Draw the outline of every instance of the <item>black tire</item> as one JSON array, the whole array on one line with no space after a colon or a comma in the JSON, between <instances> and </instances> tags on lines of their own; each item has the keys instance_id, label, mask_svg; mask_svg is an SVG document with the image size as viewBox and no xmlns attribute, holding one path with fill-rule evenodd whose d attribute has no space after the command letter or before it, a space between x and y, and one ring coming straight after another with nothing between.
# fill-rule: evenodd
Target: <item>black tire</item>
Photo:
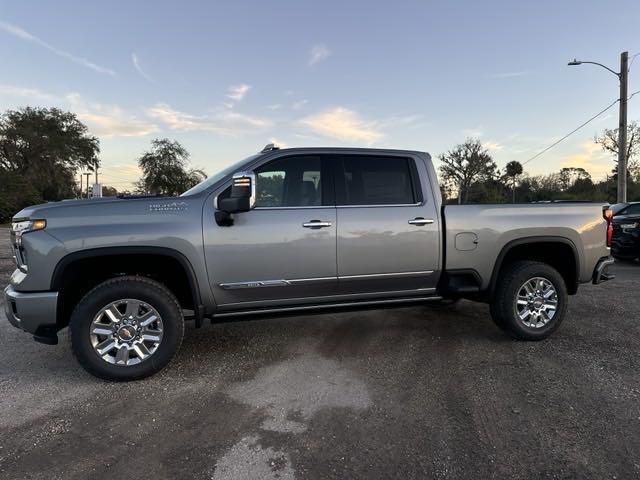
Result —
<instances>
[{"instance_id":1,"label":"black tire","mask_svg":"<svg viewBox=\"0 0 640 480\"><path fill-rule=\"evenodd\" d=\"M115 381L125 381L141 379L154 374L166 366L180 347L184 334L184 320L181 308L175 296L162 284L148 278L139 276L124 276L108 280L100 284L87 293L76 306L71 316L70 323L72 351L83 368L93 375L103 379ZM155 309L160 316L162 323L162 337L154 352L136 365L118 365L107 362L95 351L91 341L90 331L93 320L101 309L121 299L134 299L139 300Z\"/></svg>"},{"instance_id":2,"label":"black tire","mask_svg":"<svg viewBox=\"0 0 640 480\"><path fill-rule=\"evenodd\" d=\"M516 339L534 341L543 340L553 333L560 325L565 317L568 303L568 296L565 281L558 271L549 265L541 262L529 261L519 261L507 266L502 273L501 277L497 282L495 294L490 309L492 318L498 327ZM518 317L514 303L520 290L527 281L537 277L543 278L551 283L556 292L557 302L555 312L550 320L543 326L534 327L528 326Z\"/></svg>"}]
</instances>

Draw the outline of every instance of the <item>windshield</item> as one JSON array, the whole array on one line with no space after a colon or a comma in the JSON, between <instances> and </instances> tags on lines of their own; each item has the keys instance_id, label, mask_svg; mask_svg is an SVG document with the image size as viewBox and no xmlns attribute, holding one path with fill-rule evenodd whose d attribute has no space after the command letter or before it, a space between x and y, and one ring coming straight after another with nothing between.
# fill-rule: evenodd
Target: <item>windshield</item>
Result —
<instances>
[{"instance_id":1,"label":"windshield","mask_svg":"<svg viewBox=\"0 0 640 480\"><path fill-rule=\"evenodd\" d=\"M622 210L630 204L626 203L619 203L610 206L609 209L612 210L613 214L615 215L619 213Z\"/></svg>"},{"instance_id":2,"label":"windshield","mask_svg":"<svg viewBox=\"0 0 640 480\"><path fill-rule=\"evenodd\" d=\"M180 196L192 195L203 191L221 180L225 177L235 172L255 158L259 155L252 155L229 166L204 180L182 194Z\"/></svg>"}]
</instances>

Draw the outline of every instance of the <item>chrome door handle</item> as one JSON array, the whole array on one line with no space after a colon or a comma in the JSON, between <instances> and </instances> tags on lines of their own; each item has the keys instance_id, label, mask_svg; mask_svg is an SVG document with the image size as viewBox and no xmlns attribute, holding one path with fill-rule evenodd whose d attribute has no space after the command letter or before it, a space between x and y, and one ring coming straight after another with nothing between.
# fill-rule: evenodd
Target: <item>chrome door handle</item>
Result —
<instances>
[{"instance_id":1,"label":"chrome door handle","mask_svg":"<svg viewBox=\"0 0 640 480\"><path fill-rule=\"evenodd\" d=\"M332 223L328 221L312 220L304 223L301 225L305 228L309 228L316 229L326 227L331 227Z\"/></svg>"},{"instance_id":2,"label":"chrome door handle","mask_svg":"<svg viewBox=\"0 0 640 480\"><path fill-rule=\"evenodd\" d=\"M408 221L409 224L414 225L421 226L434 223L434 219L427 219L420 217L415 217L417 218Z\"/></svg>"}]
</instances>

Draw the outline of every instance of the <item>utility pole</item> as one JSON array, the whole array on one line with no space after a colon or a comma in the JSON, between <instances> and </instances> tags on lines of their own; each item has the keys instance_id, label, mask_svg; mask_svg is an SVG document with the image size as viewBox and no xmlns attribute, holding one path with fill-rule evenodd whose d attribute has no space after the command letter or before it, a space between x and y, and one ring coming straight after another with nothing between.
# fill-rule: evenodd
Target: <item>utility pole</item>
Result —
<instances>
[{"instance_id":1,"label":"utility pole","mask_svg":"<svg viewBox=\"0 0 640 480\"><path fill-rule=\"evenodd\" d=\"M618 162L617 203L623 203L627 201L627 108L628 86L628 51L623 51L620 56L620 72L617 72L603 64L591 61L580 61L575 59L567 64L570 66L585 64L592 64L597 65L609 71L618 77L620 86L619 109L618 144Z\"/></svg>"},{"instance_id":2,"label":"utility pole","mask_svg":"<svg viewBox=\"0 0 640 480\"><path fill-rule=\"evenodd\" d=\"M618 203L623 203L627 201L627 121L627 107L628 85L628 52L626 51L621 53L620 60L620 94L619 117L618 144L618 186L617 199Z\"/></svg>"},{"instance_id":3,"label":"utility pole","mask_svg":"<svg viewBox=\"0 0 640 480\"><path fill-rule=\"evenodd\" d=\"M83 173L80 173L80 183L79 194L79 198L82 199L83 185Z\"/></svg>"}]
</instances>

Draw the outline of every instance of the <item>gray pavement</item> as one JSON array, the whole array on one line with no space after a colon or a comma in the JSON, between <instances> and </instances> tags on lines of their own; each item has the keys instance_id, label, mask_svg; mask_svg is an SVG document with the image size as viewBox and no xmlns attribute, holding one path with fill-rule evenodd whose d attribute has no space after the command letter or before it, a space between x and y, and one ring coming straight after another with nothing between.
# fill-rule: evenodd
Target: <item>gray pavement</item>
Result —
<instances>
[{"instance_id":1,"label":"gray pavement","mask_svg":"<svg viewBox=\"0 0 640 480\"><path fill-rule=\"evenodd\" d=\"M265 479L340 478L639 478L640 466L640 264L616 265L618 278L602 286L584 285L571 301L568 318L552 338L534 344L507 339L490 321L487 306L464 301L450 308L418 307L364 312L280 318L210 325L198 330L189 327L183 345L170 367L154 377L136 383L114 384L98 380L85 373L72 358L65 332L58 347L39 345L0 318L0 479L161 478ZM12 265L6 249L6 230L0 229L0 284L5 284Z\"/></svg>"}]
</instances>

